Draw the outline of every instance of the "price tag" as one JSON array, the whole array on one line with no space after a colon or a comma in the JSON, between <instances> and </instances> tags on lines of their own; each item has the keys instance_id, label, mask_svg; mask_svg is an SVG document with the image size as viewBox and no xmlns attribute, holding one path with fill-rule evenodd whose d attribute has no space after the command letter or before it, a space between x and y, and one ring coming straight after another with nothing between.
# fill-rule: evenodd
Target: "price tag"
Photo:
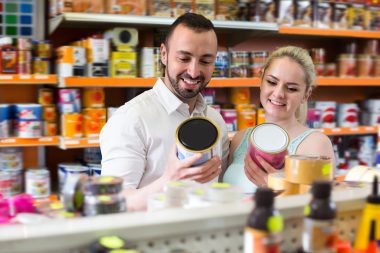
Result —
<instances>
[{"instance_id":1,"label":"price tag","mask_svg":"<svg viewBox=\"0 0 380 253\"><path fill-rule=\"evenodd\" d=\"M365 131L376 131L375 127L365 127Z\"/></svg>"},{"instance_id":2,"label":"price tag","mask_svg":"<svg viewBox=\"0 0 380 253\"><path fill-rule=\"evenodd\" d=\"M19 75L19 78L23 80L30 79L31 79L31 75Z\"/></svg>"},{"instance_id":3,"label":"price tag","mask_svg":"<svg viewBox=\"0 0 380 253\"><path fill-rule=\"evenodd\" d=\"M68 140L64 141L64 144L67 145L78 145L79 143L79 141L77 140Z\"/></svg>"},{"instance_id":4,"label":"price tag","mask_svg":"<svg viewBox=\"0 0 380 253\"><path fill-rule=\"evenodd\" d=\"M0 80L13 80L13 75L0 75Z\"/></svg>"},{"instance_id":5,"label":"price tag","mask_svg":"<svg viewBox=\"0 0 380 253\"><path fill-rule=\"evenodd\" d=\"M94 139L91 139L87 141L89 145L90 144L99 144L99 140L98 139L92 140Z\"/></svg>"},{"instance_id":6,"label":"price tag","mask_svg":"<svg viewBox=\"0 0 380 253\"><path fill-rule=\"evenodd\" d=\"M6 139L1 139L0 142L3 143L16 143L16 139L12 138L8 138Z\"/></svg>"},{"instance_id":7,"label":"price tag","mask_svg":"<svg viewBox=\"0 0 380 253\"><path fill-rule=\"evenodd\" d=\"M37 141L42 142L52 142L53 140L53 138L51 137L45 137L41 138Z\"/></svg>"},{"instance_id":8,"label":"price tag","mask_svg":"<svg viewBox=\"0 0 380 253\"><path fill-rule=\"evenodd\" d=\"M355 128L351 128L351 132L358 132L361 130L357 127L353 127Z\"/></svg>"},{"instance_id":9,"label":"price tag","mask_svg":"<svg viewBox=\"0 0 380 253\"><path fill-rule=\"evenodd\" d=\"M35 79L44 80L48 79L48 75L34 75Z\"/></svg>"},{"instance_id":10,"label":"price tag","mask_svg":"<svg viewBox=\"0 0 380 253\"><path fill-rule=\"evenodd\" d=\"M341 132L341 128L332 128L331 130L332 132L337 133Z\"/></svg>"}]
</instances>

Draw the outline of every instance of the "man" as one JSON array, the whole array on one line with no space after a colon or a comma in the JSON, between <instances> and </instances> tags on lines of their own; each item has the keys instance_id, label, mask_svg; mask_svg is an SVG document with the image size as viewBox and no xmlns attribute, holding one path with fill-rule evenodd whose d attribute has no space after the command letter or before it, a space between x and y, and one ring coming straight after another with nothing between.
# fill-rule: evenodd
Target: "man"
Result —
<instances>
[{"instance_id":1,"label":"man","mask_svg":"<svg viewBox=\"0 0 380 253\"><path fill-rule=\"evenodd\" d=\"M188 13L179 17L171 26L165 41L161 46L161 60L166 67L164 79L158 79L153 88L134 98L118 109L102 130L100 136L100 144L102 155L102 175L111 175L123 177L128 208L130 210L141 210L146 208L146 200L150 194L161 191L166 182L178 180L193 180L204 183L217 178L221 171L221 164L224 170L227 164L229 143L226 126L220 114L212 108L207 106L199 93L206 87L211 78L217 51L217 37L212 23L201 15ZM219 126L221 135L219 141L222 157L216 156L200 166L192 166L201 156L195 155L180 161L176 156L175 141L176 129L181 122L193 116L205 116L209 118Z\"/></svg>"}]
</instances>

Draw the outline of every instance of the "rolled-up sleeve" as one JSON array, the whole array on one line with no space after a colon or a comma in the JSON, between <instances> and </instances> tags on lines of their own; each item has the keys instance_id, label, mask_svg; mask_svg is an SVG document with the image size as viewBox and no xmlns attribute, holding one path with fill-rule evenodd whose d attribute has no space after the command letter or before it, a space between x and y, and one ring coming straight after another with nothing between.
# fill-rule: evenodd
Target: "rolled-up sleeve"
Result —
<instances>
[{"instance_id":1,"label":"rolled-up sleeve","mask_svg":"<svg viewBox=\"0 0 380 253\"><path fill-rule=\"evenodd\" d=\"M123 177L125 187L134 188L138 187L145 170L146 164L146 152L144 131L144 127L138 114L131 110L125 110L127 111L118 112L111 117L101 131L100 136L100 145L102 156L102 175L108 175Z\"/></svg>"}]
</instances>

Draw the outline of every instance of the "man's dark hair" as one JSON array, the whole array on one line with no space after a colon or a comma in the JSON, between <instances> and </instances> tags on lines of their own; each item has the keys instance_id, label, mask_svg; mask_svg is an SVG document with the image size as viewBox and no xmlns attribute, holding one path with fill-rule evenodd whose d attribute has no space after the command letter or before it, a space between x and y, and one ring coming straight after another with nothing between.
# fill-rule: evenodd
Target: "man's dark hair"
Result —
<instances>
[{"instance_id":1,"label":"man's dark hair","mask_svg":"<svg viewBox=\"0 0 380 253\"><path fill-rule=\"evenodd\" d=\"M165 40L165 45L168 46L168 42L173 33L175 29L178 25L183 25L188 28L195 31L196 32L203 32L213 30L215 33L215 29L214 26L210 20L201 15L193 13L185 13L177 18L172 24L170 27Z\"/></svg>"}]
</instances>

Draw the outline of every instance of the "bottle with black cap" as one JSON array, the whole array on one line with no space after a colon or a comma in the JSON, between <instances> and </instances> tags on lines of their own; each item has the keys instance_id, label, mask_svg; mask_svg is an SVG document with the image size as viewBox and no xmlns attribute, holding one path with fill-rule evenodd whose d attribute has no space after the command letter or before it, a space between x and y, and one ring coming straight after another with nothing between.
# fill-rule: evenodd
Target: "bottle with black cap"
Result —
<instances>
[{"instance_id":1,"label":"bottle with black cap","mask_svg":"<svg viewBox=\"0 0 380 253\"><path fill-rule=\"evenodd\" d=\"M303 252L314 253L325 253L336 252L335 245L337 237L335 226L336 210L335 204L330 199L332 187L331 181L315 181L312 186L311 192L312 194L312 199L310 203L304 207L304 213L305 217L304 220L304 228L302 242Z\"/></svg>"},{"instance_id":2,"label":"bottle with black cap","mask_svg":"<svg viewBox=\"0 0 380 253\"><path fill-rule=\"evenodd\" d=\"M380 224L380 196L378 193L378 179L375 175L372 185L372 192L367 198L366 204L365 204L361 218L360 224L358 230L356 234L354 249L357 251L362 251L367 250L369 244L369 240L370 236L371 226L375 226L374 230L379 231L378 225L376 224ZM379 235L378 233L374 235L375 240L379 240ZM375 225L371 225L374 220Z\"/></svg>"},{"instance_id":3,"label":"bottle with black cap","mask_svg":"<svg viewBox=\"0 0 380 253\"><path fill-rule=\"evenodd\" d=\"M255 206L250 215L245 229L244 242L244 253L251 253L255 252L266 253L280 253L280 244L282 240L281 233L283 229L283 220L281 215L274 207L274 193L272 189L268 188L258 188L255 194Z\"/></svg>"}]
</instances>

